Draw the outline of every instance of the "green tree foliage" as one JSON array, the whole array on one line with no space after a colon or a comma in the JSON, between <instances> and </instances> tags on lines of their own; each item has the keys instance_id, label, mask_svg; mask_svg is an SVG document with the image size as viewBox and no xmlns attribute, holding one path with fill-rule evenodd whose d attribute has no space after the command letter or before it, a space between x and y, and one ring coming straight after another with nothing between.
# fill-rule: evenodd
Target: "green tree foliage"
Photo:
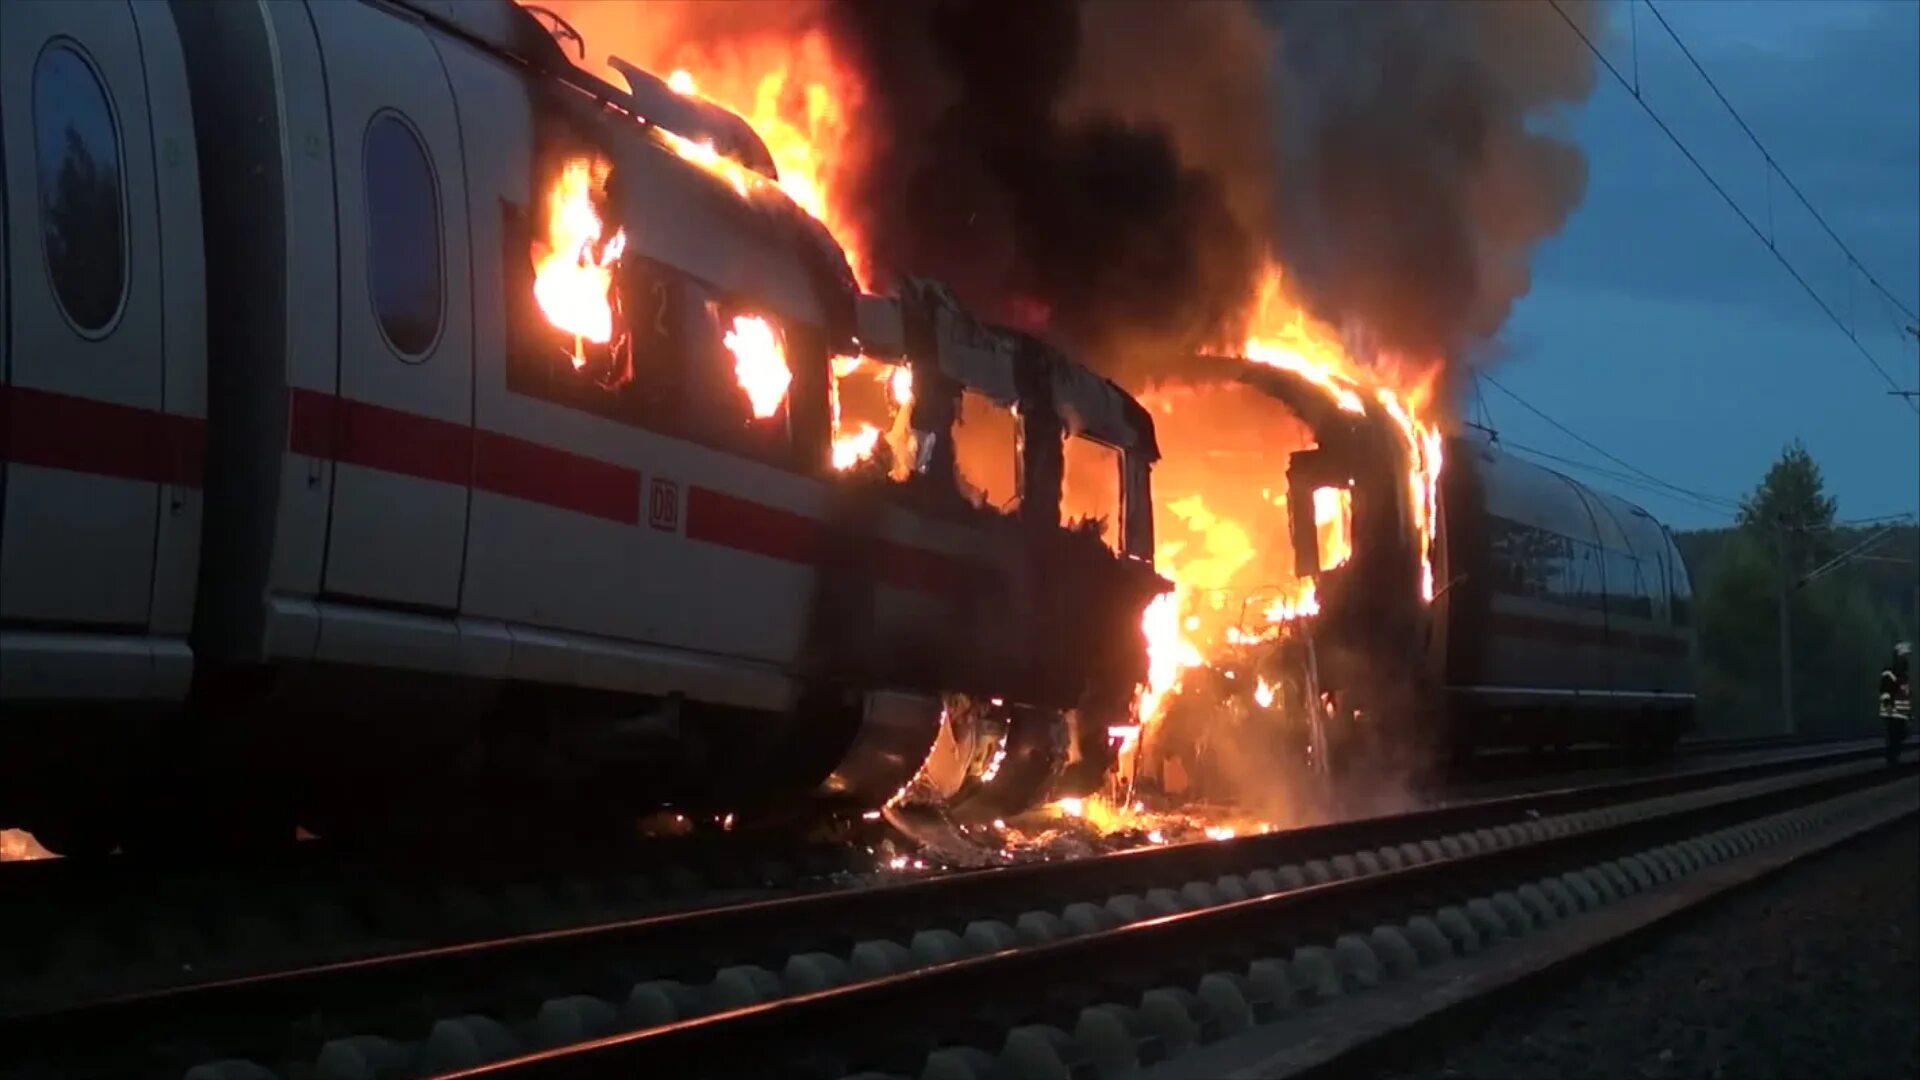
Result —
<instances>
[{"instance_id":1,"label":"green tree foliage","mask_svg":"<svg viewBox=\"0 0 1920 1080\"><path fill-rule=\"evenodd\" d=\"M1826 494L1818 465L1798 441L1788 445L1752 493L1742 500L1736 529L1684 535L1679 541L1699 588L1701 727L1716 734L1776 730L1780 715L1778 613L1782 558L1795 585L1791 591L1794 713L1801 732L1876 731L1875 676L1910 619L1896 589L1880 581L1886 574L1852 563L1805 585L1796 584L1811 570L1865 536L1835 526L1835 501Z\"/></svg>"},{"instance_id":2,"label":"green tree foliage","mask_svg":"<svg viewBox=\"0 0 1920 1080\"><path fill-rule=\"evenodd\" d=\"M1771 537L1776 546L1783 547L1787 568L1797 577L1834 554L1832 535L1836 502L1824 494L1824 481L1818 466L1798 438L1787 445L1780 457L1770 468L1756 489L1741 500L1737 521L1747 531Z\"/></svg>"}]
</instances>

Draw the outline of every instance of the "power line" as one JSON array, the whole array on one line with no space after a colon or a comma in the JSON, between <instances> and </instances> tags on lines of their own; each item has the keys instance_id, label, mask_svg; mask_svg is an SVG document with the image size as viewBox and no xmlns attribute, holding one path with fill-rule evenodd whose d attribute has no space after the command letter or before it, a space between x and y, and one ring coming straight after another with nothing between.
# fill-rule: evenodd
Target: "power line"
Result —
<instances>
[{"instance_id":1,"label":"power line","mask_svg":"<svg viewBox=\"0 0 1920 1080\"><path fill-rule=\"evenodd\" d=\"M1645 495L1662 498L1703 511L1717 518L1732 520L1737 514L1736 509L1676 493L1664 487L1647 482L1629 474L1502 439L1500 445L1509 450L1595 475L1626 486Z\"/></svg>"},{"instance_id":2,"label":"power line","mask_svg":"<svg viewBox=\"0 0 1920 1080\"><path fill-rule=\"evenodd\" d=\"M1518 454L1523 454L1599 477L1632 489L1637 494L1684 505L1725 521L1738 518L1738 509L1685 496L1625 473L1573 457L1548 452L1506 440L1500 440L1500 446Z\"/></svg>"},{"instance_id":3,"label":"power line","mask_svg":"<svg viewBox=\"0 0 1920 1080\"><path fill-rule=\"evenodd\" d=\"M1774 243L1652 108L1634 85L1630 83L1563 8L1558 0L1547 0L1553 9L1622 87L1627 89L1642 109L1799 285L1841 331L1885 382L1896 391L1903 389L1830 306L1811 286ZM1908 407L1920 414L1920 402L1908 401Z\"/></svg>"},{"instance_id":4,"label":"power line","mask_svg":"<svg viewBox=\"0 0 1920 1080\"><path fill-rule=\"evenodd\" d=\"M1692 500L1707 504L1717 504L1729 510L1738 508L1738 501L1700 492L1671 483L1621 458L1567 427L1506 387L1490 375L1481 372L1480 377L1532 413L1572 439L1640 478L1642 483L1648 482Z\"/></svg>"},{"instance_id":5,"label":"power line","mask_svg":"<svg viewBox=\"0 0 1920 1080\"><path fill-rule=\"evenodd\" d=\"M1767 164L1779 177L1837 246L1844 252L1851 267L1859 272L1883 296L1910 319L1920 318L1874 276L1828 223L1784 170L1732 104L1651 0L1646 0L1646 5L1695 70L1758 150Z\"/></svg>"}]
</instances>

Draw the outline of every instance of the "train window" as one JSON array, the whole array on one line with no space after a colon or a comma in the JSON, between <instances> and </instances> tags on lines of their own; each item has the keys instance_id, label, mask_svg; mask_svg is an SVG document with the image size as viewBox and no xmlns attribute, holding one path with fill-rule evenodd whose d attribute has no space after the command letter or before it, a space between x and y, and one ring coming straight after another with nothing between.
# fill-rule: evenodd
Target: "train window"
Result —
<instances>
[{"instance_id":1,"label":"train window","mask_svg":"<svg viewBox=\"0 0 1920 1080\"><path fill-rule=\"evenodd\" d=\"M1690 625L1692 596L1690 583L1684 563L1674 549L1670 548L1668 561L1671 607L1671 621L1674 626L1683 627Z\"/></svg>"},{"instance_id":2,"label":"train window","mask_svg":"<svg viewBox=\"0 0 1920 1080\"><path fill-rule=\"evenodd\" d=\"M1624 553L1610 551L1605 553L1608 599L1613 612L1645 619L1652 619L1652 600L1639 560Z\"/></svg>"},{"instance_id":3,"label":"train window","mask_svg":"<svg viewBox=\"0 0 1920 1080\"><path fill-rule=\"evenodd\" d=\"M1544 598L1558 593L1564 575L1567 558L1566 540L1556 534L1502 518L1489 518L1493 570L1497 590L1510 595Z\"/></svg>"},{"instance_id":4,"label":"train window","mask_svg":"<svg viewBox=\"0 0 1920 1080\"><path fill-rule=\"evenodd\" d=\"M70 42L58 41L41 53L34 72L33 105L43 244L49 278L67 319L84 335L97 336L107 332L123 305L128 277L123 178L117 122L102 79L90 61Z\"/></svg>"},{"instance_id":5,"label":"train window","mask_svg":"<svg viewBox=\"0 0 1920 1080\"><path fill-rule=\"evenodd\" d=\"M1649 597L1651 618L1657 622L1666 623L1670 621L1670 600L1667 587L1668 578L1664 545L1650 550L1643 561L1641 568Z\"/></svg>"},{"instance_id":6,"label":"train window","mask_svg":"<svg viewBox=\"0 0 1920 1080\"><path fill-rule=\"evenodd\" d=\"M1004 511L1012 509L1019 498L1019 421L1012 410L975 391L967 390L963 394L953 434L957 479L962 491L973 501Z\"/></svg>"},{"instance_id":7,"label":"train window","mask_svg":"<svg viewBox=\"0 0 1920 1080\"><path fill-rule=\"evenodd\" d=\"M565 330L541 305L536 291L536 260L545 250L533 242L533 221L524 207L501 200L501 308L506 329L507 384L510 389L622 422L674 433L690 425L686 417L681 338L688 287L672 269L633 252L620 259L604 302L609 333L604 341L588 339Z\"/></svg>"},{"instance_id":8,"label":"train window","mask_svg":"<svg viewBox=\"0 0 1920 1080\"><path fill-rule=\"evenodd\" d=\"M367 238L367 277L371 300L384 336L404 361L419 362L429 352L441 329L443 299L441 226L436 179L426 151L414 128L397 113L382 110L370 122L364 138L363 157Z\"/></svg>"},{"instance_id":9,"label":"train window","mask_svg":"<svg viewBox=\"0 0 1920 1080\"><path fill-rule=\"evenodd\" d=\"M1605 597L1600 550L1593 545L1582 541L1570 541L1572 556L1567 565L1567 571L1559 595L1572 606L1596 610L1603 608Z\"/></svg>"},{"instance_id":10,"label":"train window","mask_svg":"<svg viewBox=\"0 0 1920 1080\"><path fill-rule=\"evenodd\" d=\"M1101 538L1117 554L1122 550L1121 523L1122 456L1118 450L1084 437L1068 437L1065 441L1063 463L1062 520L1070 524L1078 520L1092 519L1101 522Z\"/></svg>"},{"instance_id":11,"label":"train window","mask_svg":"<svg viewBox=\"0 0 1920 1080\"><path fill-rule=\"evenodd\" d=\"M794 461L794 404L798 369L818 364L823 398L825 355L811 336L754 306L746 305L695 279L685 279L682 289L686 331L683 340L689 409L677 426L684 436L727 451L785 467Z\"/></svg>"}]
</instances>

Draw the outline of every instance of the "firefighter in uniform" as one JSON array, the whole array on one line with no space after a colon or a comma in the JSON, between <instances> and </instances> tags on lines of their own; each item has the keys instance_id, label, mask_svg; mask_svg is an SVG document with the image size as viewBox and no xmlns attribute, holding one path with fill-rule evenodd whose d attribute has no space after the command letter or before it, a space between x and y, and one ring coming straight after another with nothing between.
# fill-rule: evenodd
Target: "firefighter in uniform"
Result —
<instances>
[{"instance_id":1,"label":"firefighter in uniform","mask_svg":"<svg viewBox=\"0 0 1920 1080\"><path fill-rule=\"evenodd\" d=\"M1895 645L1892 657L1879 674L1879 696L1880 714L1885 727L1887 764L1892 765L1897 763L1912 711L1910 675L1910 642L1900 642Z\"/></svg>"}]
</instances>

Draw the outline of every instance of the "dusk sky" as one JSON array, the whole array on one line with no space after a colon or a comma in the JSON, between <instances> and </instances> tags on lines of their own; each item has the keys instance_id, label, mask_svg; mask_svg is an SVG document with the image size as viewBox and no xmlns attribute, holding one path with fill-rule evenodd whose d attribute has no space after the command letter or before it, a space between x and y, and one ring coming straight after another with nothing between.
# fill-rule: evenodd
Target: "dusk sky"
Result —
<instances>
[{"instance_id":1,"label":"dusk sky","mask_svg":"<svg viewBox=\"0 0 1920 1080\"><path fill-rule=\"evenodd\" d=\"M1492 376L1571 429L1638 467L1678 486L1731 500L1750 490L1789 440L1801 437L1822 468L1843 520L1914 511L1920 498L1920 423L1860 354L1612 76L1601 70L1594 94L1573 121L1590 163L1589 191L1563 232L1537 252L1533 291L1515 307ZM1910 310L1920 310L1920 4L1910 0L1666 0L1659 9L1777 161L1862 262ZM1769 226L1769 183L1761 156L1644 6L1638 4L1639 77L1644 97L1763 230ZM1779 247L1903 389L1920 386L1920 346L1897 330L1907 320L1846 266L1844 254L1776 178L1772 184L1771 219ZM1488 385L1483 398L1501 441L1618 469ZM1639 503L1678 529L1722 524L1729 514L1569 468L1574 476ZM1629 80L1635 67L1626 6L1616 5L1602 49Z\"/></svg>"}]
</instances>

